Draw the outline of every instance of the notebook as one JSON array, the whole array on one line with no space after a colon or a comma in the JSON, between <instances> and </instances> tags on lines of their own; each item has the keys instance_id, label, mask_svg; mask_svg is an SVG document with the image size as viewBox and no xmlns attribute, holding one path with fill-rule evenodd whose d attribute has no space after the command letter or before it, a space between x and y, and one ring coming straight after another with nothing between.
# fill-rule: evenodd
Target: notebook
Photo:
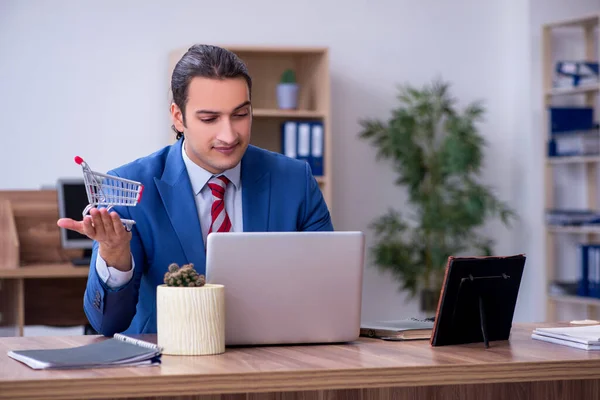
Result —
<instances>
[{"instance_id":1,"label":"notebook","mask_svg":"<svg viewBox=\"0 0 600 400\"><path fill-rule=\"evenodd\" d=\"M532 333L532 339L539 340L566 346L587 350L600 350L600 325L590 325L588 326L558 327L550 328L536 328Z\"/></svg>"},{"instance_id":2,"label":"notebook","mask_svg":"<svg viewBox=\"0 0 600 400\"><path fill-rule=\"evenodd\" d=\"M54 349L38 349L9 351L8 356L27 365L35 370L46 369L70 369L138 366L150 366L160 364L162 349L155 344L126 336L118 333L111 338L94 343L77 347Z\"/></svg>"},{"instance_id":3,"label":"notebook","mask_svg":"<svg viewBox=\"0 0 600 400\"><path fill-rule=\"evenodd\" d=\"M410 318L409 319L381 321L362 323L360 331L361 335L386 340L409 340L430 339L434 322L433 318L424 319Z\"/></svg>"}]
</instances>

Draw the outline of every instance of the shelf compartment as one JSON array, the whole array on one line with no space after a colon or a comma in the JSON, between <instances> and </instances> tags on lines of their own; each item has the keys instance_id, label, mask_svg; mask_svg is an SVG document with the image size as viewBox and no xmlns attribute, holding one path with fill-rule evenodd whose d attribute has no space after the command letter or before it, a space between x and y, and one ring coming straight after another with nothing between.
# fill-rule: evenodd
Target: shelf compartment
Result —
<instances>
[{"instance_id":1,"label":"shelf compartment","mask_svg":"<svg viewBox=\"0 0 600 400\"><path fill-rule=\"evenodd\" d=\"M552 233L575 234L600 234L600 226L547 226L547 230Z\"/></svg>"},{"instance_id":2,"label":"shelf compartment","mask_svg":"<svg viewBox=\"0 0 600 400\"><path fill-rule=\"evenodd\" d=\"M577 304L585 305L600 306L600 299L591 297L578 296L574 295L548 295L549 300L556 302L564 303Z\"/></svg>"},{"instance_id":3,"label":"shelf compartment","mask_svg":"<svg viewBox=\"0 0 600 400\"><path fill-rule=\"evenodd\" d=\"M329 78L328 49L319 47L272 47L250 46L221 46L234 52L244 61L252 78L252 103L255 110L272 110L266 112L265 117L277 109L277 86L280 81L282 73L287 69L293 69L299 86L298 99L298 109L323 115L329 114ZM186 53L187 47L171 52L169 56L169 77L178 60Z\"/></svg>"},{"instance_id":4,"label":"shelf compartment","mask_svg":"<svg viewBox=\"0 0 600 400\"><path fill-rule=\"evenodd\" d=\"M588 86L569 88L553 88L546 91L546 95L549 96L568 95L585 94L599 92L600 90L600 85L596 85L592 86Z\"/></svg>"},{"instance_id":5,"label":"shelf compartment","mask_svg":"<svg viewBox=\"0 0 600 400\"><path fill-rule=\"evenodd\" d=\"M577 164L596 163L600 162L600 155L589 155L585 156L567 156L547 157L547 163L551 165L572 164Z\"/></svg>"}]
</instances>

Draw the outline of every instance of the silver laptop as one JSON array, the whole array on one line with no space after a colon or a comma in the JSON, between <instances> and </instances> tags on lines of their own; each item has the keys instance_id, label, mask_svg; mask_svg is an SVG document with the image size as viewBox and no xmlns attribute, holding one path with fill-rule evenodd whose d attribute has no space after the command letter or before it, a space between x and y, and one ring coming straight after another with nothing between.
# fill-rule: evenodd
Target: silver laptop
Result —
<instances>
[{"instance_id":1,"label":"silver laptop","mask_svg":"<svg viewBox=\"0 0 600 400\"><path fill-rule=\"evenodd\" d=\"M360 334L363 270L365 254L365 241L363 232L340 232L254 232L210 233L207 240L206 278L208 283L223 284L225 288L226 329L226 345L295 344L345 342L356 340Z\"/></svg>"}]
</instances>

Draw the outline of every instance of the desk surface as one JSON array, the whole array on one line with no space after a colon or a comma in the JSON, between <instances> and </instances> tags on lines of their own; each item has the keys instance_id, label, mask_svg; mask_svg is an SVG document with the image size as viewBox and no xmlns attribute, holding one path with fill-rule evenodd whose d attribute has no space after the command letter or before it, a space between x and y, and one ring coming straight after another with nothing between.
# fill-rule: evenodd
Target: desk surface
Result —
<instances>
[{"instance_id":1,"label":"desk surface","mask_svg":"<svg viewBox=\"0 0 600 400\"><path fill-rule=\"evenodd\" d=\"M529 337L534 325L514 325L510 342L492 342L489 349L484 349L482 344L474 344L433 348L425 341L401 342L389 342L365 338L349 344L228 348L223 355L190 357L176 356L163 356L163 364L158 367L107 368L90 370L50 371L36 371L6 356L8 350L74 346L104 339L97 336L0 338L0 398L16 399L25 397L64 398L91 398L101 396L147 396L224 393L315 390L366 387L414 386L583 379L600 379L600 352L586 351L534 340Z\"/></svg>"}]
</instances>

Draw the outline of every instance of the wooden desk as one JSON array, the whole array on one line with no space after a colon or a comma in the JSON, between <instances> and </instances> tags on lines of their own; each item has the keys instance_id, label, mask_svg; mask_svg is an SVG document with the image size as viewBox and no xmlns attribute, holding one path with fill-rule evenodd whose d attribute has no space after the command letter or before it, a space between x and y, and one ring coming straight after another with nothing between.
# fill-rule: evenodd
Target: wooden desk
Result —
<instances>
[{"instance_id":1,"label":"wooden desk","mask_svg":"<svg viewBox=\"0 0 600 400\"><path fill-rule=\"evenodd\" d=\"M600 399L600 352L590 352L532 340L530 336L533 325L522 325L514 328L509 342L493 342L487 350L480 344L431 348L426 341L404 342L389 342L364 338L354 343L341 345L228 348L223 355L194 357L163 356L163 365L155 367L115 368L61 371L36 371L6 356L7 350L72 346L104 339L96 336L66 337L30 337L0 338L0 399L42 398L47 399L136 398L221 399L235 400L248 399L366 399L544 399Z\"/></svg>"}]
</instances>

